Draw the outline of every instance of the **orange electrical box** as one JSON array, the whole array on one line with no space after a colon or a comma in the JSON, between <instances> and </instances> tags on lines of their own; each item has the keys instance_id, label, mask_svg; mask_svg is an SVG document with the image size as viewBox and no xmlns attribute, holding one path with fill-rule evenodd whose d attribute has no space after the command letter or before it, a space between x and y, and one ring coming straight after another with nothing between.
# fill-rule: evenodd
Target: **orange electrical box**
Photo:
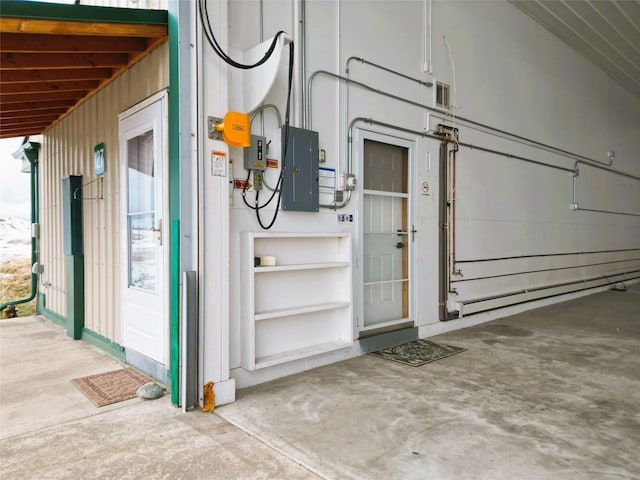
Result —
<instances>
[{"instance_id":1,"label":"orange electrical box","mask_svg":"<svg viewBox=\"0 0 640 480\"><path fill-rule=\"evenodd\" d=\"M229 146L238 147L246 147L250 146L250 119L248 114L232 111L225 114L223 122L215 125L215 129L221 132L222 138Z\"/></svg>"}]
</instances>

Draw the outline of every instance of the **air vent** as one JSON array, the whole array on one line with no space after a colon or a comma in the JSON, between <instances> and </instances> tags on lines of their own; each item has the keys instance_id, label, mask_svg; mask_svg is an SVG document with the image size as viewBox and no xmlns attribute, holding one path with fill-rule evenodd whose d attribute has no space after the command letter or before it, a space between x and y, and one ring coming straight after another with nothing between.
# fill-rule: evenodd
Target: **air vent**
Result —
<instances>
[{"instance_id":1,"label":"air vent","mask_svg":"<svg viewBox=\"0 0 640 480\"><path fill-rule=\"evenodd\" d=\"M441 108L450 109L451 105L450 104L450 86L442 82L436 81L436 106Z\"/></svg>"}]
</instances>

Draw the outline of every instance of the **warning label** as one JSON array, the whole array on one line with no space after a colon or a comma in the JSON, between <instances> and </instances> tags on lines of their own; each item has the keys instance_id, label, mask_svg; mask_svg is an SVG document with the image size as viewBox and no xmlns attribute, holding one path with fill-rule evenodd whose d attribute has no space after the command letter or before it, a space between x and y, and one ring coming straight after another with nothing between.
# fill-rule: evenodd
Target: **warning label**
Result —
<instances>
[{"instance_id":1,"label":"warning label","mask_svg":"<svg viewBox=\"0 0 640 480\"><path fill-rule=\"evenodd\" d=\"M241 190L245 189L245 183L246 185L246 190L248 190L252 188L252 187L251 183L241 179L236 178L235 180L234 178L234 188L237 190Z\"/></svg>"},{"instance_id":2,"label":"warning label","mask_svg":"<svg viewBox=\"0 0 640 480\"><path fill-rule=\"evenodd\" d=\"M273 159L267 158L266 161L266 166L269 168L278 168L278 161L277 159Z\"/></svg>"}]
</instances>

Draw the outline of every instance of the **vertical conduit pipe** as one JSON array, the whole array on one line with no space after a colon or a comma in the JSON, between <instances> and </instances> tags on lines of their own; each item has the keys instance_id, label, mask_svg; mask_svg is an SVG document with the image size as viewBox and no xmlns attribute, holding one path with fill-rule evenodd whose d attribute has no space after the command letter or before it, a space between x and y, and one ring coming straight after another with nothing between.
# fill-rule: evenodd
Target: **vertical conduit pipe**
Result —
<instances>
[{"instance_id":1,"label":"vertical conduit pipe","mask_svg":"<svg viewBox=\"0 0 640 480\"><path fill-rule=\"evenodd\" d=\"M307 129L306 118L306 106L307 102L306 85L305 79L306 75L306 0L300 0L299 20L300 26L299 25L300 47L300 99L301 103L300 108L300 121L303 127Z\"/></svg>"},{"instance_id":2,"label":"vertical conduit pipe","mask_svg":"<svg viewBox=\"0 0 640 480\"><path fill-rule=\"evenodd\" d=\"M439 232L439 240L438 244L439 254L439 317L440 321L447 321L458 317L458 312L449 312L448 307L448 297L450 281L450 254L449 250L450 234L449 230L450 206L450 200L448 162L448 146L449 140L446 133L439 148L439 200L438 204Z\"/></svg>"}]
</instances>

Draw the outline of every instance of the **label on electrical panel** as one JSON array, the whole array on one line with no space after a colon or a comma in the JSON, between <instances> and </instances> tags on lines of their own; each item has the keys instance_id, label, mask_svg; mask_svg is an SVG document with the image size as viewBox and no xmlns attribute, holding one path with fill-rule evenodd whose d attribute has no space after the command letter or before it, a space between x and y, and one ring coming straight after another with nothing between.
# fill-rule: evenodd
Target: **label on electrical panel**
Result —
<instances>
[{"instance_id":1,"label":"label on electrical panel","mask_svg":"<svg viewBox=\"0 0 640 480\"><path fill-rule=\"evenodd\" d=\"M211 151L211 175L214 176L227 177L227 161L225 152L215 151Z\"/></svg>"},{"instance_id":2,"label":"label on electrical panel","mask_svg":"<svg viewBox=\"0 0 640 480\"><path fill-rule=\"evenodd\" d=\"M266 167L269 168L278 168L278 160L276 159L267 158L266 161Z\"/></svg>"},{"instance_id":3,"label":"label on electrical panel","mask_svg":"<svg viewBox=\"0 0 640 480\"><path fill-rule=\"evenodd\" d=\"M237 190L241 190L245 189L245 183L246 185L246 190L248 191L253 188L252 187L251 183L246 181L246 180L236 178L235 180L234 178L234 188Z\"/></svg>"}]
</instances>

